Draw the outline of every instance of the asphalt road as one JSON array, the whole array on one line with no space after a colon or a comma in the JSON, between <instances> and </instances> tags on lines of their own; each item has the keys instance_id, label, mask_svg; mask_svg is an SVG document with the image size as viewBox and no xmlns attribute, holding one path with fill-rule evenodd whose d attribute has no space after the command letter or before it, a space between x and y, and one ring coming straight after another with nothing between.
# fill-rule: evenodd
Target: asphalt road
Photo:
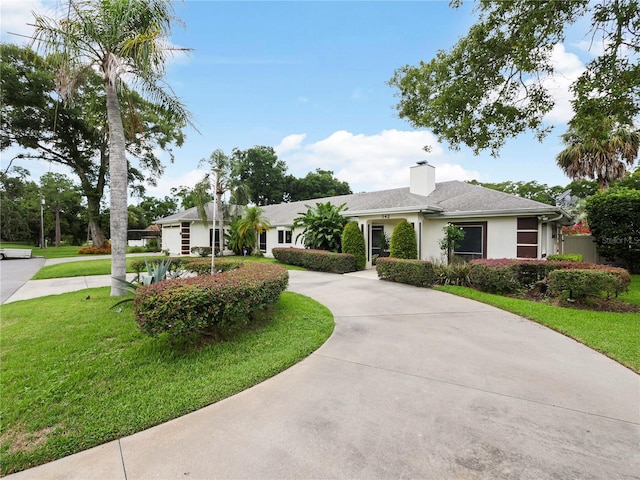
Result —
<instances>
[{"instance_id":1,"label":"asphalt road","mask_svg":"<svg viewBox=\"0 0 640 480\"><path fill-rule=\"evenodd\" d=\"M38 257L27 259L5 259L0 262L0 303L4 303L44 265L46 259L43 257Z\"/></svg>"}]
</instances>

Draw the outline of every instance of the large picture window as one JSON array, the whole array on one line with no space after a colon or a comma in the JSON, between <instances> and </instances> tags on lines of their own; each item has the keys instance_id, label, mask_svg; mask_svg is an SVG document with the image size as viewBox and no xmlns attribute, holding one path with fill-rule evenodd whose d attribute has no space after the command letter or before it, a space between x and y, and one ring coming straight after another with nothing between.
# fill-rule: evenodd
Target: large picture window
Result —
<instances>
[{"instance_id":1,"label":"large picture window","mask_svg":"<svg viewBox=\"0 0 640 480\"><path fill-rule=\"evenodd\" d=\"M465 234L460 246L455 249L454 254L459 257L467 261L479 258L486 258L487 222L478 222L476 223L455 223L454 225L461 228Z\"/></svg>"}]
</instances>

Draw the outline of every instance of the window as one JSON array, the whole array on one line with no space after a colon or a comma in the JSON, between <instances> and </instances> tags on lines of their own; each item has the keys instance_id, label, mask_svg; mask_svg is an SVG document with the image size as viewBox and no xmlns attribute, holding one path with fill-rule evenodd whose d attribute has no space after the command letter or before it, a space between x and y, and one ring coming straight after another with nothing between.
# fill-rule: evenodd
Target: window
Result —
<instances>
[{"instance_id":1,"label":"window","mask_svg":"<svg viewBox=\"0 0 640 480\"><path fill-rule=\"evenodd\" d=\"M537 217L522 217L517 219L517 258L537 258L538 254L538 221Z\"/></svg>"},{"instance_id":2,"label":"window","mask_svg":"<svg viewBox=\"0 0 640 480\"><path fill-rule=\"evenodd\" d=\"M267 247L267 235L266 230L263 230L261 234L260 232L259 239L259 250L264 251L266 251Z\"/></svg>"},{"instance_id":3,"label":"window","mask_svg":"<svg viewBox=\"0 0 640 480\"><path fill-rule=\"evenodd\" d=\"M292 232L289 230L279 230L278 233L278 244L282 244L286 243L287 244L291 244L292 242Z\"/></svg>"},{"instance_id":4,"label":"window","mask_svg":"<svg viewBox=\"0 0 640 480\"><path fill-rule=\"evenodd\" d=\"M216 229L215 232L215 242L214 246L218 248L220 247L220 233L219 229ZM209 242L207 246L210 246L213 234L213 229L210 229L209 232Z\"/></svg>"},{"instance_id":5,"label":"window","mask_svg":"<svg viewBox=\"0 0 640 480\"><path fill-rule=\"evenodd\" d=\"M454 254L468 261L469 260L480 258L486 258L487 222L479 222L475 223L454 223L466 233L459 247L455 249Z\"/></svg>"}]
</instances>

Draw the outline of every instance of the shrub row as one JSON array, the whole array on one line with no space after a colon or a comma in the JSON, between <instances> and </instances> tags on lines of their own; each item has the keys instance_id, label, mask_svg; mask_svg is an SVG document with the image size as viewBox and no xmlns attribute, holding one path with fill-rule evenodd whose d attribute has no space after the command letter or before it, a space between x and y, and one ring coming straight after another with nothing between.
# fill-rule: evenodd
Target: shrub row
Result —
<instances>
[{"instance_id":1,"label":"shrub row","mask_svg":"<svg viewBox=\"0 0 640 480\"><path fill-rule=\"evenodd\" d=\"M104 248L100 248L92 246L82 247L78 252L78 254L96 255L103 254L111 254L111 246L109 241L105 241L105 245Z\"/></svg>"},{"instance_id":2,"label":"shrub row","mask_svg":"<svg viewBox=\"0 0 640 480\"><path fill-rule=\"evenodd\" d=\"M164 281L138 288L134 296L134 311L140 330L152 337L167 331L171 336L181 336L191 333L196 333L217 335L249 323L258 311L275 303L288 284L288 271L281 266L265 264L246 264L241 268L218 274Z\"/></svg>"},{"instance_id":3,"label":"shrub row","mask_svg":"<svg viewBox=\"0 0 640 480\"><path fill-rule=\"evenodd\" d=\"M561 296L566 294L569 298L577 300L582 300L589 296L599 296L604 293L608 298L612 294L618 295L620 286L619 277L612 273L601 270L586 270L576 269L574 270L555 270L550 273L548 279L548 291L553 296Z\"/></svg>"},{"instance_id":4,"label":"shrub row","mask_svg":"<svg viewBox=\"0 0 640 480\"><path fill-rule=\"evenodd\" d=\"M345 273L357 271L356 259L354 255L337 253L322 250L291 248L272 248L273 255L279 262L290 265L300 266L311 270L318 271L336 273Z\"/></svg>"},{"instance_id":5,"label":"shrub row","mask_svg":"<svg viewBox=\"0 0 640 480\"><path fill-rule=\"evenodd\" d=\"M433 285L436 279L433 264L426 261L383 257L377 258L376 269L379 278L385 280L412 285L420 287L425 287Z\"/></svg>"},{"instance_id":6,"label":"shrub row","mask_svg":"<svg viewBox=\"0 0 640 480\"><path fill-rule=\"evenodd\" d=\"M627 290L631 280L629 272L625 269L589 263L566 261L529 260L503 259L482 259L470 261L470 280L474 287L490 293L512 293L524 288L530 288L537 283L543 281L548 278L550 273L557 270L595 270L611 274L617 279L615 289L608 292L616 295Z\"/></svg>"}]
</instances>

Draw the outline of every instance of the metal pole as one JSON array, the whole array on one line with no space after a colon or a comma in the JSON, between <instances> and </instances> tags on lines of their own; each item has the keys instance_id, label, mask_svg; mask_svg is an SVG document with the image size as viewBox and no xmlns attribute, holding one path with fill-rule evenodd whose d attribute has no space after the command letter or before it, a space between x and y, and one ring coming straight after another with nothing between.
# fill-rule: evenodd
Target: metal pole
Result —
<instances>
[{"instance_id":1,"label":"metal pole","mask_svg":"<svg viewBox=\"0 0 640 480\"><path fill-rule=\"evenodd\" d=\"M45 200L42 196L41 199L40 217L41 227L41 248L43 249L45 248L44 235L44 214L43 216L44 210Z\"/></svg>"},{"instance_id":2,"label":"metal pole","mask_svg":"<svg viewBox=\"0 0 640 480\"><path fill-rule=\"evenodd\" d=\"M212 258L211 261L211 275L215 274L215 240L216 232L217 194L218 172L220 171L216 168L213 168L214 175L213 178L213 221L212 219L213 227L211 245L212 252L211 253Z\"/></svg>"}]
</instances>

